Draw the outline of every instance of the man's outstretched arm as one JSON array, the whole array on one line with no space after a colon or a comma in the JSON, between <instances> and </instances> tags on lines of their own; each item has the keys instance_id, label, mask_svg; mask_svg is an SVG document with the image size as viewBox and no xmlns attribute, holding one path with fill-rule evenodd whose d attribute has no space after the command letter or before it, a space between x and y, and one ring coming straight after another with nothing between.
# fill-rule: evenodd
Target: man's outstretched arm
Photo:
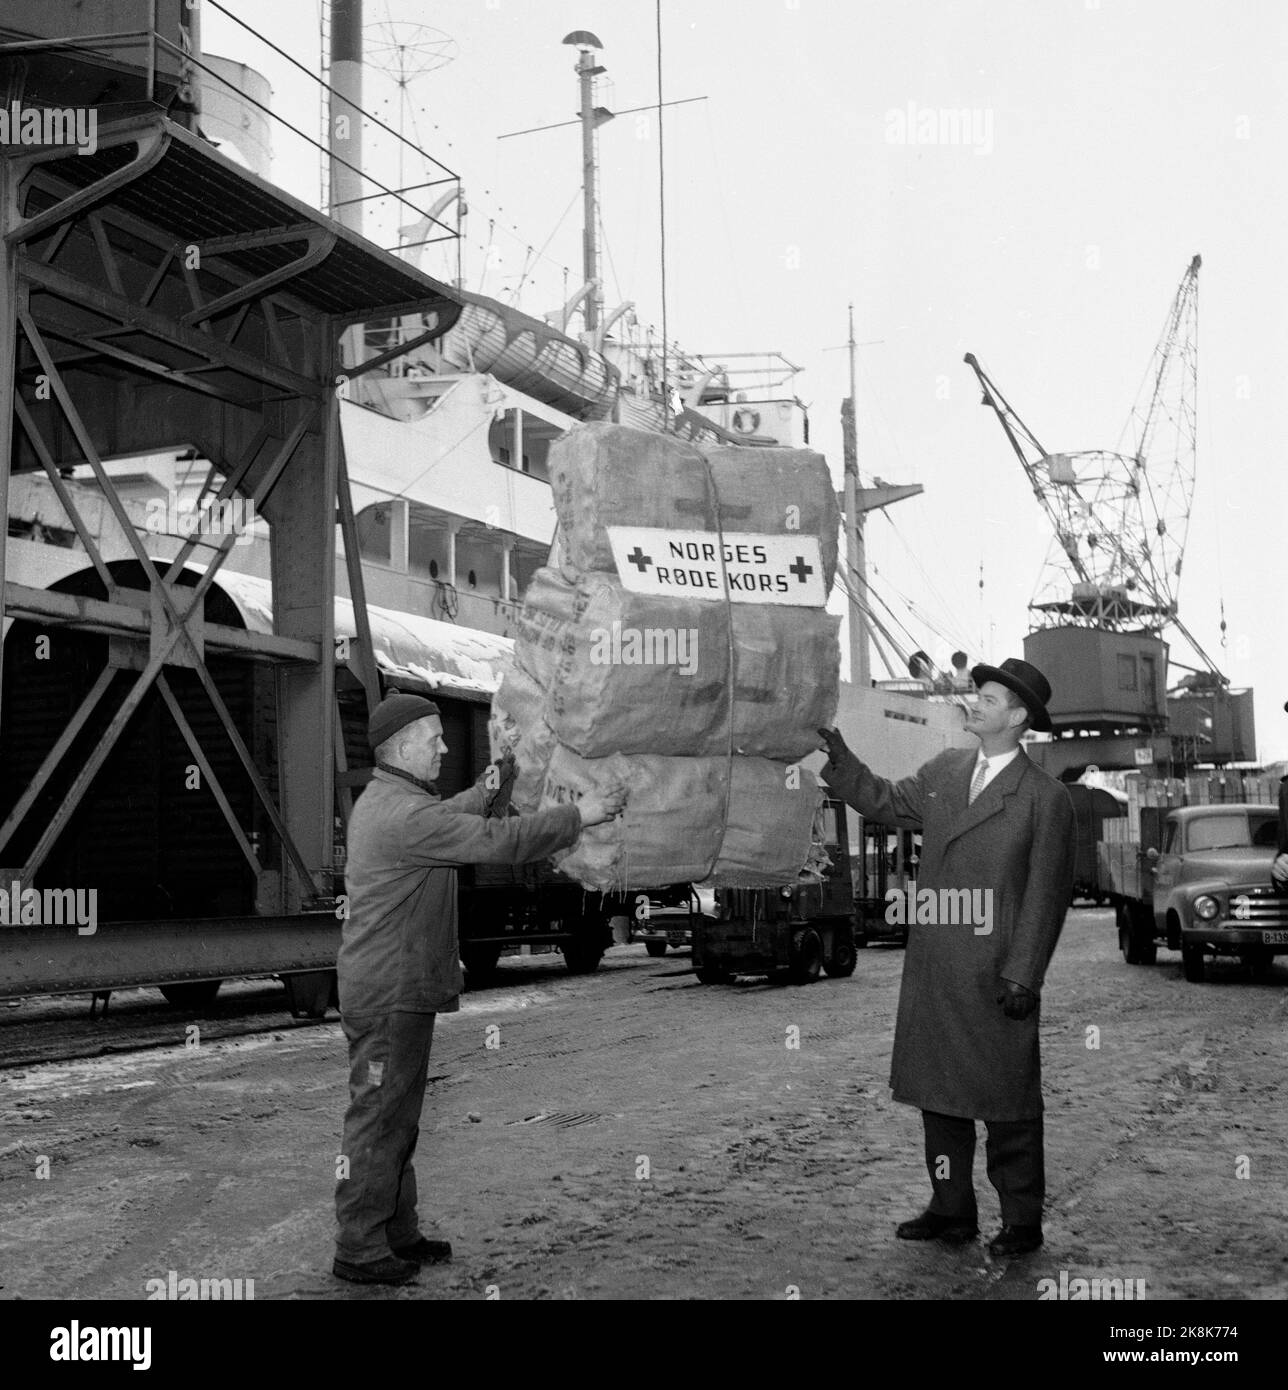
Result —
<instances>
[{"instance_id":1,"label":"man's outstretched arm","mask_svg":"<svg viewBox=\"0 0 1288 1390\"><path fill-rule=\"evenodd\" d=\"M925 793L922 768L911 777L895 781L876 776L851 752L838 730L833 728L818 730L830 758L820 774L832 793L845 801L866 818L884 824L916 829L923 824Z\"/></svg>"}]
</instances>

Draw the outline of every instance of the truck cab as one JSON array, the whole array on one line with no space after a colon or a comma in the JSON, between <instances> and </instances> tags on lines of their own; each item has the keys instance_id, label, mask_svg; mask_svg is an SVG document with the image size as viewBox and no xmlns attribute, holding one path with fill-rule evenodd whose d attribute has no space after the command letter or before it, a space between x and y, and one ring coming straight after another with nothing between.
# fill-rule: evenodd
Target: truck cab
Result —
<instances>
[{"instance_id":1,"label":"truck cab","mask_svg":"<svg viewBox=\"0 0 1288 1390\"><path fill-rule=\"evenodd\" d=\"M1278 812L1270 806L1237 803L1176 808L1167 815L1159 848L1146 850L1152 887L1152 906L1155 936L1181 952L1186 980L1202 982L1208 955L1234 955L1259 972L1269 968L1275 955L1288 954L1288 897L1274 891L1270 870L1275 854Z\"/></svg>"}]
</instances>

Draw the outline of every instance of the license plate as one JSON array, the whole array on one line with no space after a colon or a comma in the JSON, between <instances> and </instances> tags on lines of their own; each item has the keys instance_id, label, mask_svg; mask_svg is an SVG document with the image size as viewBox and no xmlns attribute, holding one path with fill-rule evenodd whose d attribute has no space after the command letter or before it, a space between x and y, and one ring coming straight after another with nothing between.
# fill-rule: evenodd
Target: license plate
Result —
<instances>
[{"instance_id":1,"label":"license plate","mask_svg":"<svg viewBox=\"0 0 1288 1390\"><path fill-rule=\"evenodd\" d=\"M1288 931L1263 931L1261 934L1263 944L1268 945L1288 945Z\"/></svg>"}]
</instances>

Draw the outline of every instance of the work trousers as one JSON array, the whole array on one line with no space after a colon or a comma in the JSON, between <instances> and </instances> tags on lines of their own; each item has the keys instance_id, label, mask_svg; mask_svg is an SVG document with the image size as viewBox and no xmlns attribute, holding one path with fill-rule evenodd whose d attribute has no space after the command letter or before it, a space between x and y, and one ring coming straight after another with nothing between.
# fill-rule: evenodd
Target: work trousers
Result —
<instances>
[{"instance_id":1,"label":"work trousers","mask_svg":"<svg viewBox=\"0 0 1288 1390\"><path fill-rule=\"evenodd\" d=\"M416 1178L412 1161L418 1137L435 1017L434 1013L392 1012L383 1014L343 1014L342 1024L350 1049L349 1105L344 1120L341 1155L348 1163L347 1176L338 1178L336 1190L337 1258L353 1264L370 1264L390 1255L391 1247L413 1243L418 1235Z\"/></svg>"},{"instance_id":2,"label":"work trousers","mask_svg":"<svg viewBox=\"0 0 1288 1390\"><path fill-rule=\"evenodd\" d=\"M987 1121L986 1172L1000 1199L1002 1223L1008 1225L1041 1226L1044 1192L1043 1118L1039 1116L1019 1121ZM976 1139L975 1120L923 1110L926 1161L934 1194L928 1210L937 1215L972 1220L978 1216L972 1174Z\"/></svg>"}]
</instances>

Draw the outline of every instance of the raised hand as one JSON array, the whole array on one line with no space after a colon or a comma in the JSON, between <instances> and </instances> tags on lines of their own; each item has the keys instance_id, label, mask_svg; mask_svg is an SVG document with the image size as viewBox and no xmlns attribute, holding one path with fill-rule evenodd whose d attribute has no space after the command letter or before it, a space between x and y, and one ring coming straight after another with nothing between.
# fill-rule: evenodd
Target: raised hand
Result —
<instances>
[{"instance_id":1,"label":"raised hand","mask_svg":"<svg viewBox=\"0 0 1288 1390\"><path fill-rule=\"evenodd\" d=\"M627 786L619 783L598 793L593 793L584 797L577 803L583 827L601 824L614 819L625 807L628 793Z\"/></svg>"},{"instance_id":2,"label":"raised hand","mask_svg":"<svg viewBox=\"0 0 1288 1390\"><path fill-rule=\"evenodd\" d=\"M829 757L829 761L838 765L843 758L852 755L838 729L834 728L820 728L818 732Z\"/></svg>"}]
</instances>

